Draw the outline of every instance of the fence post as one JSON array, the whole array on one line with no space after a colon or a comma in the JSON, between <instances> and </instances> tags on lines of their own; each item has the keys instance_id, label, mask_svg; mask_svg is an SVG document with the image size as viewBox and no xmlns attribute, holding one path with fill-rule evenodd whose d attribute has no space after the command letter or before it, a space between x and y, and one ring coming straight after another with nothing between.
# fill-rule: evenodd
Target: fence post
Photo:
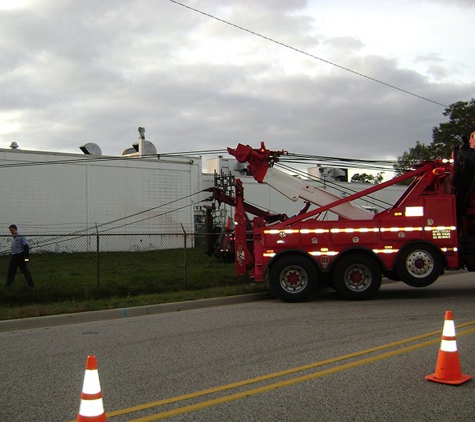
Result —
<instances>
[{"instance_id":1,"label":"fence post","mask_svg":"<svg viewBox=\"0 0 475 422\"><path fill-rule=\"evenodd\" d=\"M187 269L187 261L186 257L187 243L187 235L183 225L182 223L181 225L184 235L184 285L185 289L188 288Z\"/></svg>"},{"instance_id":2,"label":"fence post","mask_svg":"<svg viewBox=\"0 0 475 422\"><path fill-rule=\"evenodd\" d=\"M100 253L99 255L100 249L100 241L98 228L97 223L95 224L96 230L96 288L97 292L99 292L100 286Z\"/></svg>"}]
</instances>

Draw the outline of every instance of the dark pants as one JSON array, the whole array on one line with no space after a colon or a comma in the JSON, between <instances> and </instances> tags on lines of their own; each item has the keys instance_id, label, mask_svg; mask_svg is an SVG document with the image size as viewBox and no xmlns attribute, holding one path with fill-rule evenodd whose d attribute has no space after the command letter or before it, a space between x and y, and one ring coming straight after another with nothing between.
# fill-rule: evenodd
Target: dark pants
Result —
<instances>
[{"instance_id":1,"label":"dark pants","mask_svg":"<svg viewBox=\"0 0 475 422\"><path fill-rule=\"evenodd\" d=\"M27 263L25 262L23 254L15 254L11 256L8 271L7 281L6 286L8 287L12 285L14 279L16 274L17 268L19 268L25 277L30 287L35 287L30 273L27 267Z\"/></svg>"}]
</instances>

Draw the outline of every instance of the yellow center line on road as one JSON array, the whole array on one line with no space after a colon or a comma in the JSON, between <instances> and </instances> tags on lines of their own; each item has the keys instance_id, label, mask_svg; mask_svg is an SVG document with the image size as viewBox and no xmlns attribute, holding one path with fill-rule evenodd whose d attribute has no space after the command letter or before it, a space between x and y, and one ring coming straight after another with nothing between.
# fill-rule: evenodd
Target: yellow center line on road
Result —
<instances>
[{"instance_id":1,"label":"yellow center line on road","mask_svg":"<svg viewBox=\"0 0 475 422\"><path fill-rule=\"evenodd\" d=\"M149 422L176 416L180 414L193 412L201 409L233 401L254 395L261 394L279 388L289 386L356 367L406 353L438 343L441 339L433 339L427 341L403 348L391 351L338 366L313 373L297 377L265 386L202 402L144 417L131 420L128 422ZM459 333L458 336L474 333L475 328L472 328ZM407 339L400 342L391 343L391 344L406 343L411 339ZM464 326L473 325L475 322L464 324ZM331 361L341 360L339 357L334 360L328 359ZM419 336L425 338L430 334ZM385 345L379 348L387 348ZM355 354L360 354L363 352L358 352ZM321 363L315 363L314 366ZM374 349L367 349L372 351Z\"/></svg>"},{"instance_id":2,"label":"yellow center line on road","mask_svg":"<svg viewBox=\"0 0 475 422\"><path fill-rule=\"evenodd\" d=\"M422 340L437 335L441 336L442 330L432 332L353 353L282 371L224 385L175 397L160 400L106 413L107 418L135 412L191 399L268 380L316 368L322 366L396 347L409 343ZM182 413L189 412L255 394L259 394L277 388L305 381L309 379L320 377L361 365L404 353L434 344L440 341L440 337L429 341L362 360L289 380L235 394L220 398L162 413L143 418L135 419L134 422L143 422L161 419ZM475 321L457 325L457 329L475 325ZM475 332L475 328L458 333L459 336Z\"/></svg>"}]
</instances>

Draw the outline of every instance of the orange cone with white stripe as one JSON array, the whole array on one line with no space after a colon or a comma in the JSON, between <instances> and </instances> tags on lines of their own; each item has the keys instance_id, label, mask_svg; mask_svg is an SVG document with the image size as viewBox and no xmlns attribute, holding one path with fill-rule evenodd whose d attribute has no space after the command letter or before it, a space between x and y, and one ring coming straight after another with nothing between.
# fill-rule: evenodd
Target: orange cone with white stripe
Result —
<instances>
[{"instance_id":1,"label":"orange cone with white stripe","mask_svg":"<svg viewBox=\"0 0 475 422\"><path fill-rule=\"evenodd\" d=\"M456 343L455 324L454 324L452 311L446 311L441 341L435 373L424 377L429 380L440 383L455 385L461 384L471 379L470 375L461 374L461 367Z\"/></svg>"},{"instance_id":2,"label":"orange cone with white stripe","mask_svg":"<svg viewBox=\"0 0 475 422\"><path fill-rule=\"evenodd\" d=\"M102 394L99 379L96 355L89 355L87 359L86 368L82 392L79 412L77 418L77 422L101 422L106 421L102 398Z\"/></svg>"}]
</instances>

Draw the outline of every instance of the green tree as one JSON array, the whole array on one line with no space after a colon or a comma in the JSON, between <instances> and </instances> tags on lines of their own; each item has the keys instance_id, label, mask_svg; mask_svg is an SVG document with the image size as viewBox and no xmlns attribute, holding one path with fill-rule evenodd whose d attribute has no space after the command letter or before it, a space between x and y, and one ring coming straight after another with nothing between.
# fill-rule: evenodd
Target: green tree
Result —
<instances>
[{"instance_id":1,"label":"green tree","mask_svg":"<svg viewBox=\"0 0 475 422\"><path fill-rule=\"evenodd\" d=\"M430 160L434 158L431 146L427 146L426 144L416 141L416 146L403 153L403 155L399 157L397 162L394 166L394 168L396 175L401 175L412 169L415 165L425 160Z\"/></svg>"},{"instance_id":2,"label":"green tree","mask_svg":"<svg viewBox=\"0 0 475 422\"><path fill-rule=\"evenodd\" d=\"M384 172L379 172L376 176L365 173L359 174L361 173L357 173L352 176L351 181L353 183L377 184L381 183L382 179L383 181L383 176Z\"/></svg>"},{"instance_id":3,"label":"green tree","mask_svg":"<svg viewBox=\"0 0 475 422\"><path fill-rule=\"evenodd\" d=\"M432 143L432 147L434 158L441 157L450 157L453 148L460 145L460 141L459 137L462 135L469 136L475 129L475 99L472 98L469 102L464 102L460 101L451 105L444 111L443 115L449 117L449 122L440 123L438 127L433 127Z\"/></svg>"},{"instance_id":4,"label":"green tree","mask_svg":"<svg viewBox=\"0 0 475 422\"><path fill-rule=\"evenodd\" d=\"M430 160L438 158L450 158L453 148L460 146L460 135L469 136L475 129L475 99L472 98L469 102L459 101L450 105L442 114L449 117L449 121L441 123L432 129L432 143L427 145L418 141L415 147L411 148L398 158L398 162L394 166L394 170L398 176L413 168L413 165L418 163L423 160Z\"/></svg>"}]
</instances>

